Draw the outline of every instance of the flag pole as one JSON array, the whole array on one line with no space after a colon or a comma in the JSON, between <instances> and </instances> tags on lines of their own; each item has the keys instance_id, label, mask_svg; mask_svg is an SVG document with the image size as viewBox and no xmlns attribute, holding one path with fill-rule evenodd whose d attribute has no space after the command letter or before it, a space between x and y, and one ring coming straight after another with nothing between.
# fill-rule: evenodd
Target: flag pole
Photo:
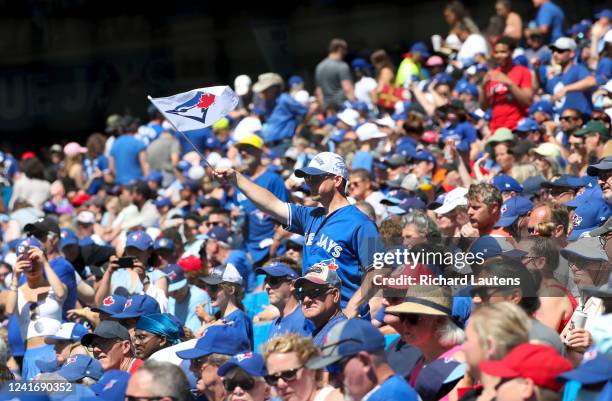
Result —
<instances>
[{"instance_id":1,"label":"flag pole","mask_svg":"<svg viewBox=\"0 0 612 401\"><path fill-rule=\"evenodd\" d=\"M166 119L175 130L177 132L183 137L196 152L206 164L209 167L213 170L215 170L213 166L208 162L206 158L187 136L175 126L171 119L166 118ZM157 105L153 102L152 98L149 94L147 97L152 104L165 116L165 113L157 107Z\"/></svg>"}]
</instances>

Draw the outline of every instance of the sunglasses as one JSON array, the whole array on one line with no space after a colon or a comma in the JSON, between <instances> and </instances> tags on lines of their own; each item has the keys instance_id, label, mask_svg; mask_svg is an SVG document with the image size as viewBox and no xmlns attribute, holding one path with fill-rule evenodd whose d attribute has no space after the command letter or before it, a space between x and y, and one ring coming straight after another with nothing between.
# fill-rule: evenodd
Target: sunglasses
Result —
<instances>
[{"instance_id":1,"label":"sunglasses","mask_svg":"<svg viewBox=\"0 0 612 401\"><path fill-rule=\"evenodd\" d=\"M209 227L214 227L224 224L221 222L208 222L205 224Z\"/></svg>"},{"instance_id":2,"label":"sunglasses","mask_svg":"<svg viewBox=\"0 0 612 401\"><path fill-rule=\"evenodd\" d=\"M297 299L302 303L306 297L313 299L317 299L322 297L329 293L334 288L326 287L315 287L311 288L299 287L295 289L295 295Z\"/></svg>"},{"instance_id":3,"label":"sunglasses","mask_svg":"<svg viewBox=\"0 0 612 401\"><path fill-rule=\"evenodd\" d=\"M575 121L579 119L580 119L580 117L570 116L563 116L559 118L561 119L559 120L564 121Z\"/></svg>"},{"instance_id":4,"label":"sunglasses","mask_svg":"<svg viewBox=\"0 0 612 401\"><path fill-rule=\"evenodd\" d=\"M415 326L419 323L421 315L409 313L407 314L401 314L399 319L403 322L408 322L410 325Z\"/></svg>"},{"instance_id":5,"label":"sunglasses","mask_svg":"<svg viewBox=\"0 0 612 401\"><path fill-rule=\"evenodd\" d=\"M266 276L264 283L269 285L270 287L274 287L274 288L279 286L285 282L288 282L292 280L286 277L282 277Z\"/></svg>"},{"instance_id":6,"label":"sunglasses","mask_svg":"<svg viewBox=\"0 0 612 401\"><path fill-rule=\"evenodd\" d=\"M274 374L268 374L264 376L266 383L271 386L276 386L281 377L285 382L289 382L295 380L299 371L304 367L302 366L296 368L289 370L282 371Z\"/></svg>"},{"instance_id":7,"label":"sunglasses","mask_svg":"<svg viewBox=\"0 0 612 401\"><path fill-rule=\"evenodd\" d=\"M255 386L255 381L252 377L246 376L241 377L237 377L229 379L223 379L223 385L225 389L228 393L231 393L238 387L245 391L251 391Z\"/></svg>"}]
</instances>

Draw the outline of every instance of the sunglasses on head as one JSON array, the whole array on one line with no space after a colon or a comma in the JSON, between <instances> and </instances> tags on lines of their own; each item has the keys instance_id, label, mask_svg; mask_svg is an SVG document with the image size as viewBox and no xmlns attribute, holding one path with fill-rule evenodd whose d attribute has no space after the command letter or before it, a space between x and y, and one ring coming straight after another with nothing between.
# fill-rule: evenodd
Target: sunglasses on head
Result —
<instances>
[{"instance_id":1,"label":"sunglasses on head","mask_svg":"<svg viewBox=\"0 0 612 401\"><path fill-rule=\"evenodd\" d=\"M286 382L292 381L296 379L298 374L299 370L304 367L302 366L289 370L282 371L274 374L268 374L264 376L266 383L271 386L277 386L278 380L282 378Z\"/></svg>"},{"instance_id":2,"label":"sunglasses on head","mask_svg":"<svg viewBox=\"0 0 612 401\"><path fill-rule=\"evenodd\" d=\"M295 289L295 296L299 301L303 302L306 297L313 299L321 298L334 288L328 287L313 287L311 288L299 287Z\"/></svg>"}]
</instances>

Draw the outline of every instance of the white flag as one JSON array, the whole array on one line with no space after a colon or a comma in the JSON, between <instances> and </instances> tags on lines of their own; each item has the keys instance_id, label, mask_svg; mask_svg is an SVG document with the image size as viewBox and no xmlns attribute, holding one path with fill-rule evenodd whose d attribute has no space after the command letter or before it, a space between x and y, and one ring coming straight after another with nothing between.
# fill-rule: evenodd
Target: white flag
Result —
<instances>
[{"instance_id":1,"label":"white flag","mask_svg":"<svg viewBox=\"0 0 612 401\"><path fill-rule=\"evenodd\" d=\"M239 100L237 94L228 86L214 86L216 87L200 88L168 97L158 98L147 97L164 116L168 120L180 131L184 132L204 128L210 126L225 116L237 106Z\"/></svg>"}]
</instances>

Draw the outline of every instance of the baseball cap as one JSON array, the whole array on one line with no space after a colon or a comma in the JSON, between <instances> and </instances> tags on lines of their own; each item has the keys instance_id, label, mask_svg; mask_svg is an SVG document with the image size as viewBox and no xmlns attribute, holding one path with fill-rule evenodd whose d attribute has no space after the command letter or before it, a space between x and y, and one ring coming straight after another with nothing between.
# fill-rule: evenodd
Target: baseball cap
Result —
<instances>
[{"instance_id":1,"label":"baseball cap","mask_svg":"<svg viewBox=\"0 0 612 401\"><path fill-rule=\"evenodd\" d=\"M76 142L69 142L69 143L65 145L63 150L65 155L68 156L74 156L80 154L86 153L87 152L87 148L82 146Z\"/></svg>"},{"instance_id":2,"label":"baseball cap","mask_svg":"<svg viewBox=\"0 0 612 401\"><path fill-rule=\"evenodd\" d=\"M505 238L499 237L494 237L490 235L486 235L477 239L471 246L469 251L473 254L481 253L486 260L493 257L500 256L515 259L519 259L522 257L527 255L528 253L519 249L514 248Z\"/></svg>"},{"instance_id":3,"label":"baseball cap","mask_svg":"<svg viewBox=\"0 0 612 401\"><path fill-rule=\"evenodd\" d=\"M554 113L554 108L552 103L548 101L544 100L542 100L532 104L529 108L529 114L532 115L536 112L543 112L547 114L552 116Z\"/></svg>"},{"instance_id":4,"label":"baseball cap","mask_svg":"<svg viewBox=\"0 0 612 401\"><path fill-rule=\"evenodd\" d=\"M498 175L493 178L493 185L498 188L500 192L513 191L519 193L523 191L523 187L513 177L505 175Z\"/></svg>"},{"instance_id":5,"label":"baseball cap","mask_svg":"<svg viewBox=\"0 0 612 401\"><path fill-rule=\"evenodd\" d=\"M112 315L113 318L118 319L122 319L133 318L152 313L160 313L160 307L156 299L146 294L135 294L126 300L123 311Z\"/></svg>"},{"instance_id":6,"label":"baseball cap","mask_svg":"<svg viewBox=\"0 0 612 401\"><path fill-rule=\"evenodd\" d=\"M231 241L231 236L228 230L225 228L221 226L215 226L209 230L207 234L207 237L223 243L229 245Z\"/></svg>"},{"instance_id":7,"label":"baseball cap","mask_svg":"<svg viewBox=\"0 0 612 401\"><path fill-rule=\"evenodd\" d=\"M234 265L230 263L227 264L216 266L211 272L208 276L200 277L200 279L207 284L212 285L216 285L224 282L241 285L245 282L242 277Z\"/></svg>"},{"instance_id":8,"label":"baseball cap","mask_svg":"<svg viewBox=\"0 0 612 401\"><path fill-rule=\"evenodd\" d=\"M584 127L572 134L579 137L585 136L591 133L597 133L606 138L610 138L610 133L602 121L595 120L591 120L586 123Z\"/></svg>"},{"instance_id":9,"label":"baseball cap","mask_svg":"<svg viewBox=\"0 0 612 401\"><path fill-rule=\"evenodd\" d=\"M60 368L59 362L55 359L51 360L42 360L38 359L40 360L35 360L35 364L38 368L40 371L40 373L49 373L58 371Z\"/></svg>"},{"instance_id":10,"label":"baseball cap","mask_svg":"<svg viewBox=\"0 0 612 401\"><path fill-rule=\"evenodd\" d=\"M373 123L368 122L361 125L357 128L355 132L360 142L364 142L369 140L376 139L384 138L387 136L384 132L380 131L377 125Z\"/></svg>"},{"instance_id":11,"label":"baseball cap","mask_svg":"<svg viewBox=\"0 0 612 401\"><path fill-rule=\"evenodd\" d=\"M154 202L155 206L158 207L163 207L165 206L172 207L173 204L172 203L171 199L162 197L163 198L157 198Z\"/></svg>"},{"instance_id":12,"label":"baseball cap","mask_svg":"<svg viewBox=\"0 0 612 401\"><path fill-rule=\"evenodd\" d=\"M144 179L144 181L154 181L160 183L163 181L163 176L160 170L152 170Z\"/></svg>"},{"instance_id":13,"label":"baseball cap","mask_svg":"<svg viewBox=\"0 0 612 401\"><path fill-rule=\"evenodd\" d=\"M506 227L511 225L521 216L528 214L533 208L533 203L528 199L521 196L515 196L503 203L501 209L501 214L500 219L496 222L495 227Z\"/></svg>"},{"instance_id":14,"label":"baseball cap","mask_svg":"<svg viewBox=\"0 0 612 401\"><path fill-rule=\"evenodd\" d=\"M433 211L438 214L445 214L450 212L459 206L467 206L467 197L468 189L460 187L456 187L444 196L442 205Z\"/></svg>"},{"instance_id":15,"label":"baseball cap","mask_svg":"<svg viewBox=\"0 0 612 401\"><path fill-rule=\"evenodd\" d=\"M70 199L70 203L75 207L78 207L83 205L91 199L91 195L90 195L86 193L79 193Z\"/></svg>"},{"instance_id":16,"label":"baseball cap","mask_svg":"<svg viewBox=\"0 0 612 401\"><path fill-rule=\"evenodd\" d=\"M388 192L387 197L384 198L379 202L383 205L391 206L395 206L399 204L404 200L413 197L411 194L401 189L395 189Z\"/></svg>"},{"instance_id":17,"label":"baseball cap","mask_svg":"<svg viewBox=\"0 0 612 401\"><path fill-rule=\"evenodd\" d=\"M595 13L595 18L597 18L597 19L605 17L612 20L612 9L604 9L602 10L596 14Z\"/></svg>"},{"instance_id":18,"label":"baseball cap","mask_svg":"<svg viewBox=\"0 0 612 401\"><path fill-rule=\"evenodd\" d=\"M112 401L124 399L127 388L128 382L131 376L131 374L127 372L119 370L109 370L104 373L97 383L90 386L90 389L95 392L96 395L102 398L106 401Z\"/></svg>"},{"instance_id":19,"label":"baseball cap","mask_svg":"<svg viewBox=\"0 0 612 401\"><path fill-rule=\"evenodd\" d=\"M444 64L443 58L437 55L433 55L428 58L425 64L426 67L441 66Z\"/></svg>"},{"instance_id":20,"label":"baseball cap","mask_svg":"<svg viewBox=\"0 0 612 401\"><path fill-rule=\"evenodd\" d=\"M510 129L502 127L495 130L494 134L488 139L487 144L490 144L502 142L506 142L508 141L513 142L517 141L515 136Z\"/></svg>"},{"instance_id":21,"label":"baseball cap","mask_svg":"<svg viewBox=\"0 0 612 401\"><path fill-rule=\"evenodd\" d=\"M58 208L56 204L52 201L48 200L43 203L42 208L43 212L44 212L47 214L58 214L57 210Z\"/></svg>"},{"instance_id":22,"label":"baseball cap","mask_svg":"<svg viewBox=\"0 0 612 401\"><path fill-rule=\"evenodd\" d=\"M466 370L466 364L449 358L442 358L433 361L424 366L418 376L414 386L415 389L423 401L437 400L441 399L453 389L459 380L463 378Z\"/></svg>"},{"instance_id":23,"label":"baseball cap","mask_svg":"<svg viewBox=\"0 0 612 401\"><path fill-rule=\"evenodd\" d=\"M520 120L517 126L514 131L524 133L534 131L538 131L540 128L536 121L534 119L530 118L525 118L521 120Z\"/></svg>"},{"instance_id":24,"label":"baseball cap","mask_svg":"<svg viewBox=\"0 0 612 401\"><path fill-rule=\"evenodd\" d=\"M455 89L459 94L463 94L466 93L471 95L475 97L478 97L479 93L478 92L478 88L473 84L465 82L460 85L458 84Z\"/></svg>"},{"instance_id":25,"label":"baseball cap","mask_svg":"<svg viewBox=\"0 0 612 401\"><path fill-rule=\"evenodd\" d=\"M296 271L286 264L281 262L273 262L268 265L255 269L256 274L263 274L274 277L288 277L296 280L299 276Z\"/></svg>"},{"instance_id":26,"label":"baseball cap","mask_svg":"<svg viewBox=\"0 0 612 401\"><path fill-rule=\"evenodd\" d=\"M69 229L63 228L61 229L60 238L60 249L62 249L66 246L78 244L79 240L76 234L71 230Z\"/></svg>"},{"instance_id":27,"label":"baseball cap","mask_svg":"<svg viewBox=\"0 0 612 401\"><path fill-rule=\"evenodd\" d=\"M559 50L563 51L570 50L575 50L577 46L576 42L572 38L566 37L558 37L553 44L549 45L550 50Z\"/></svg>"},{"instance_id":28,"label":"baseball cap","mask_svg":"<svg viewBox=\"0 0 612 401\"><path fill-rule=\"evenodd\" d=\"M61 324L58 330L54 335L45 337L45 343L50 344L54 343L57 341L80 341L83 336L88 333L88 329L84 326L80 324L71 322L66 322Z\"/></svg>"},{"instance_id":29,"label":"baseball cap","mask_svg":"<svg viewBox=\"0 0 612 401\"><path fill-rule=\"evenodd\" d=\"M351 127L355 127L357 125L359 117L359 113L355 110L350 108L348 108L337 114L338 119Z\"/></svg>"},{"instance_id":30,"label":"baseball cap","mask_svg":"<svg viewBox=\"0 0 612 401\"><path fill-rule=\"evenodd\" d=\"M426 44L422 41L418 41L413 44L410 49L410 52L418 52L426 59L430 57L431 55Z\"/></svg>"},{"instance_id":31,"label":"baseball cap","mask_svg":"<svg viewBox=\"0 0 612 401\"><path fill-rule=\"evenodd\" d=\"M234 81L234 90L238 96L243 96L247 94L252 83L251 78L247 75L242 74L236 77Z\"/></svg>"},{"instance_id":32,"label":"baseball cap","mask_svg":"<svg viewBox=\"0 0 612 401\"><path fill-rule=\"evenodd\" d=\"M552 181L543 182L541 187L545 187L552 188L554 187L559 188L572 188L576 189L585 186L585 182L582 178L570 175L564 174Z\"/></svg>"},{"instance_id":33,"label":"baseball cap","mask_svg":"<svg viewBox=\"0 0 612 401\"><path fill-rule=\"evenodd\" d=\"M104 298L100 305L90 309L94 312L100 313L101 312L106 313L111 315L120 313L124 309L127 298L117 294L113 294Z\"/></svg>"},{"instance_id":34,"label":"baseball cap","mask_svg":"<svg viewBox=\"0 0 612 401\"><path fill-rule=\"evenodd\" d=\"M541 189L542 183L546 181L542 176L538 175L539 176L530 177L526 179L523 183L523 189L522 196L526 197L530 199Z\"/></svg>"},{"instance_id":35,"label":"baseball cap","mask_svg":"<svg viewBox=\"0 0 612 401\"><path fill-rule=\"evenodd\" d=\"M89 333L85 335L81 338L81 344L86 347L90 345L97 338L111 339L130 340L130 335L127 328L126 328L117 321L109 320L103 320L96 327L93 333Z\"/></svg>"},{"instance_id":36,"label":"baseball cap","mask_svg":"<svg viewBox=\"0 0 612 401\"><path fill-rule=\"evenodd\" d=\"M178 260L177 264L186 272L200 270L202 267L202 263L201 259L196 256L192 255L189 255Z\"/></svg>"},{"instance_id":37,"label":"baseball cap","mask_svg":"<svg viewBox=\"0 0 612 401\"><path fill-rule=\"evenodd\" d=\"M64 364L57 373L70 382L77 381L87 377L97 380L101 378L104 373L102 366L98 360L86 355L79 355L69 356Z\"/></svg>"},{"instance_id":38,"label":"baseball cap","mask_svg":"<svg viewBox=\"0 0 612 401\"><path fill-rule=\"evenodd\" d=\"M384 350L385 346L385 339L383 334L374 326L369 321L359 318L353 318L341 322L335 325L324 338L324 342L321 348L321 354L312 358L306 362L306 366L311 369L320 369L337 362L346 357L353 356L361 352L376 352Z\"/></svg>"},{"instance_id":39,"label":"baseball cap","mask_svg":"<svg viewBox=\"0 0 612 401\"><path fill-rule=\"evenodd\" d=\"M159 238L154 242L153 246L154 250L167 250L174 251L175 247L174 243L171 239L164 237L160 238Z\"/></svg>"},{"instance_id":40,"label":"baseball cap","mask_svg":"<svg viewBox=\"0 0 612 401\"><path fill-rule=\"evenodd\" d=\"M505 357L500 360L495 361L491 360L482 361L479 366L481 371L491 376L503 378L517 378L519 377L531 379L537 386L549 389L554 391L558 391L562 388L563 384L556 379L560 374L571 370L573 367L570 361L564 358L551 346L538 344L524 343L517 346L508 353Z\"/></svg>"},{"instance_id":41,"label":"baseball cap","mask_svg":"<svg viewBox=\"0 0 612 401\"><path fill-rule=\"evenodd\" d=\"M406 161L407 161L405 156L395 154L390 157L383 160L382 162L385 166L389 167L394 168L400 167L406 165Z\"/></svg>"},{"instance_id":42,"label":"baseball cap","mask_svg":"<svg viewBox=\"0 0 612 401\"><path fill-rule=\"evenodd\" d=\"M351 67L354 69L366 69L371 68L371 65L363 58L354 58L351 63Z\"/></svg>"},{"instance_id":43,"label":"baseball cap","mask_svg":"<svg viewBox=\"0 0 612 401\"><path fill-rule=\"evenodd\" d=\"M574 380L585 385L596 384L606 382L612 379L612 359L595 349L590 349L585 352L582 360L579 366L572 370L565 371L559 375L559 379L564 380Z\"/></svg>"},{"instance_id":44,"label":"baseball cap","mask_svg":"<svg viewBox=\"0 0 612 401\"><path fill-rule=\"evenodd\" d=\"M341 280L337 272L338 267L335 262L335 259L329 259L320 261L309 267L303 277L301 277L296 280L294 285L296 289L303 286L307 282L339 288L341 287Z\"/></svg>"},{"instance_id":45,"label":"baseball cap","mask_svg":"<svg viewBox=\"0 0 612 401\"><path fill-rule=\"evenodd\" d=\"M595 164L588 166L587 170L587 174L591 176L597 176L600 170L603 171L612 170L612 156L608 156L601 159Z\"/></svg>"},{"instance_id":46,"label":"baseball cap","mask_svg":"<svg viewBox=\"0 0 612 401\"><path fill-rule=\"evenodd\" d=\"M420 198L416 197L409 197L404 199L396 205L388 208L389 213L397 215L402 215L411 212L415 210L426 210L427 206Z\"/></svg>"},{"instance_id":47,"label":"baseball cap","mask_svg":"<svg viewBox=\"0 0 612 401\"><path fill-rule=\"evenodd\" d=\"M179 290L183 288L188 284L183 270L179 265L175 264L170 264L162 271L165 273L168 280L168 292L173 292Z\"/></svg>"},{"instance_id":48,"label":"baseball cap","mask_svg":"<svg viewBox=\"0 0 612 401\"><path fill-rule=\"evenodd\" d=\"M577 207L576 207L572 221L572 230L567 239L570 241L575 241L583 234L591 231L603 224L612 214L612 210L605 200L598 198L589 198L589 202L584 202Z\"/></svg>"},{"instance_id":49,"label":"baseball cap","mask_svg":"<svg viewBox=\"0 0 612 401\"><path fill-rule=\"evenodd\" d=\"M430 162L436 164L436 159L432 153L428 151L423 150L419 150L413 158L414 160L421 161L425 161Z\"/></svg>"},{"instance_id":50,"label":"baseball cap","mask_svg":"<svg viewBox=\"0 0 612 401\"><path fill-rule=\"evenodd\" d=\"M577 256L583 259L594 261L603 261L607 262L608 258L606 253L601 246L598 238L590 237L582 237L569 244L564 248L560 250L562 256L567 259Z\"/></svg>"},{"instance_id":51,"label":"baseball cap","mask_svg":"<svg viewBox=\"0 0 612 401\"><path fill-rule=\"evenodd\" d=\"M130 232L127 236L125 248L134 247L142 251L145 251L153 247L154 244L152 238L144 231L133 231L135 232Z\"/></svg>"},{"instance_id":52,"label":"baseball cap","mask_svg":"<svg viewBox=\"0 0 612 401\"><path fill-rule=\"evenodd\" d=\"M560 156L560 151L559 147L555 144L551 143L541 143L535 148L530 150L531 153L534 153L547 158L556 158Z\"/></svg>"},{"instance_id":53,"label":"baseball cap","mask_svg":"<svg viewBox=\"0 0 612 401\"><path fill-rule=\"evenodd\" d=\"M222 326L211 326L206 329L202 337L196 343L194 348L177 351L176 354L180 359L196 359L213 353L232 356L241 353L245 353L250 351L250 343L249 339L243 332L230 325L224 325Z\"/></svg>"},{"instance_id":54,"label":"baseball cap","mask_svg":"<svg viewBox=\"0 0 612 401\"><path fill-rule=\"evenodd\" d=\"M77 216L77 221L78 223L87 224L95 224L96 222L96 217L94 213L90 211L86 210L79 212Z\"/></svg>"},{"instance_id":55,"label":"baseball cap","mask_svg":"<svg viewBox=\"0 0 612 401\"><path fill-rule=\"evenodd\" d=\"M251 133L250 133L241 138L236 144L237 147L244 146L250 146L260 150L263 149L264 143L263 139L259 136L257 134Z\"/></svg>"},{"instance_id":56,"label":"baseball cap","mask_svg":"<svg viewBox=\"0 0 612 401\"><path fill-rule=\"evenodd\" d=\"M344 159L338 154L330 152L321 152L314 157L309 163L307 167L302 168L295 170L296 177L301 178L311 175L318 175L329 174L341 177L348 181L348 170Z\"/></svg>"},{"instance_id":57,"label":"baseball cap","mask_svg":"<svg viewBox=\"0 0 612 401\"><path fill-rule=\"evenodd\" d=\"M411 173L404 176L400 176L393 180L387 181L387 187L392 188L402 189L410 192L414 192L418 189L419 185L419 179L415 174Z\"/></svg>"},{"instance_id":58,"label":"baseball cap","mask_svg":"<svg viewBox=\"0 0 612 401\"><path fill-rule=\"evenodd\" d=\"M598 236L604 235L612 231L612 217L610 217L603 225L595 229L590 232L590 237L600 237Z\"/></svg>"},{"instance_id":59,"label":"baseball cap","mask_svg":"<svg viewBox=\"0 0 612 401\"><path fill-rule=\"evenodd\" d=\"M241 353L234 356L229 360L218 368L217 374L222 377L230 370L235 367L239 367L240 368L253 377L262 377L266 375L267 371L264 358L261 354L249 352Z\"/></svg>"},{"instance_id":60,"label":"baseball cap","mask_svg":"<svg viewBox=\"0 0 612 401\"><path fill-rule=\"evenodd\" d=\"M35 247L41 250L45 249L43 244L37 239L34 237L29 237L25 239L24 239L20 242L18 244L15 249L16 254L19 256L25 253L26 249L30 247Z\"/></svg>"},{"instance_id":61,"label":"baseball cap","mask_svg":"<svg viewBox=\"0 0 612 401\"><path fill-rule=\"evenodd\" d=\"M24 231L29 234L40 233L46 233L50 232L54 233L59 236L60 234L60 229L57 221L49 217L45 217L39 219L33 223L25 224Z\"/></svg>"},{"instance_id":62,"label":"baseball cap","mask_svg":"<svg viewBox=\"0 0 612 401\"><path fill-rule=\"evenodd\" d=\"M427 204L427 210L433 210L437 209L443 205L445 197L446 197L446 193L443 193L439 195L433 201Z\"/></svg>"}]
</instances>

